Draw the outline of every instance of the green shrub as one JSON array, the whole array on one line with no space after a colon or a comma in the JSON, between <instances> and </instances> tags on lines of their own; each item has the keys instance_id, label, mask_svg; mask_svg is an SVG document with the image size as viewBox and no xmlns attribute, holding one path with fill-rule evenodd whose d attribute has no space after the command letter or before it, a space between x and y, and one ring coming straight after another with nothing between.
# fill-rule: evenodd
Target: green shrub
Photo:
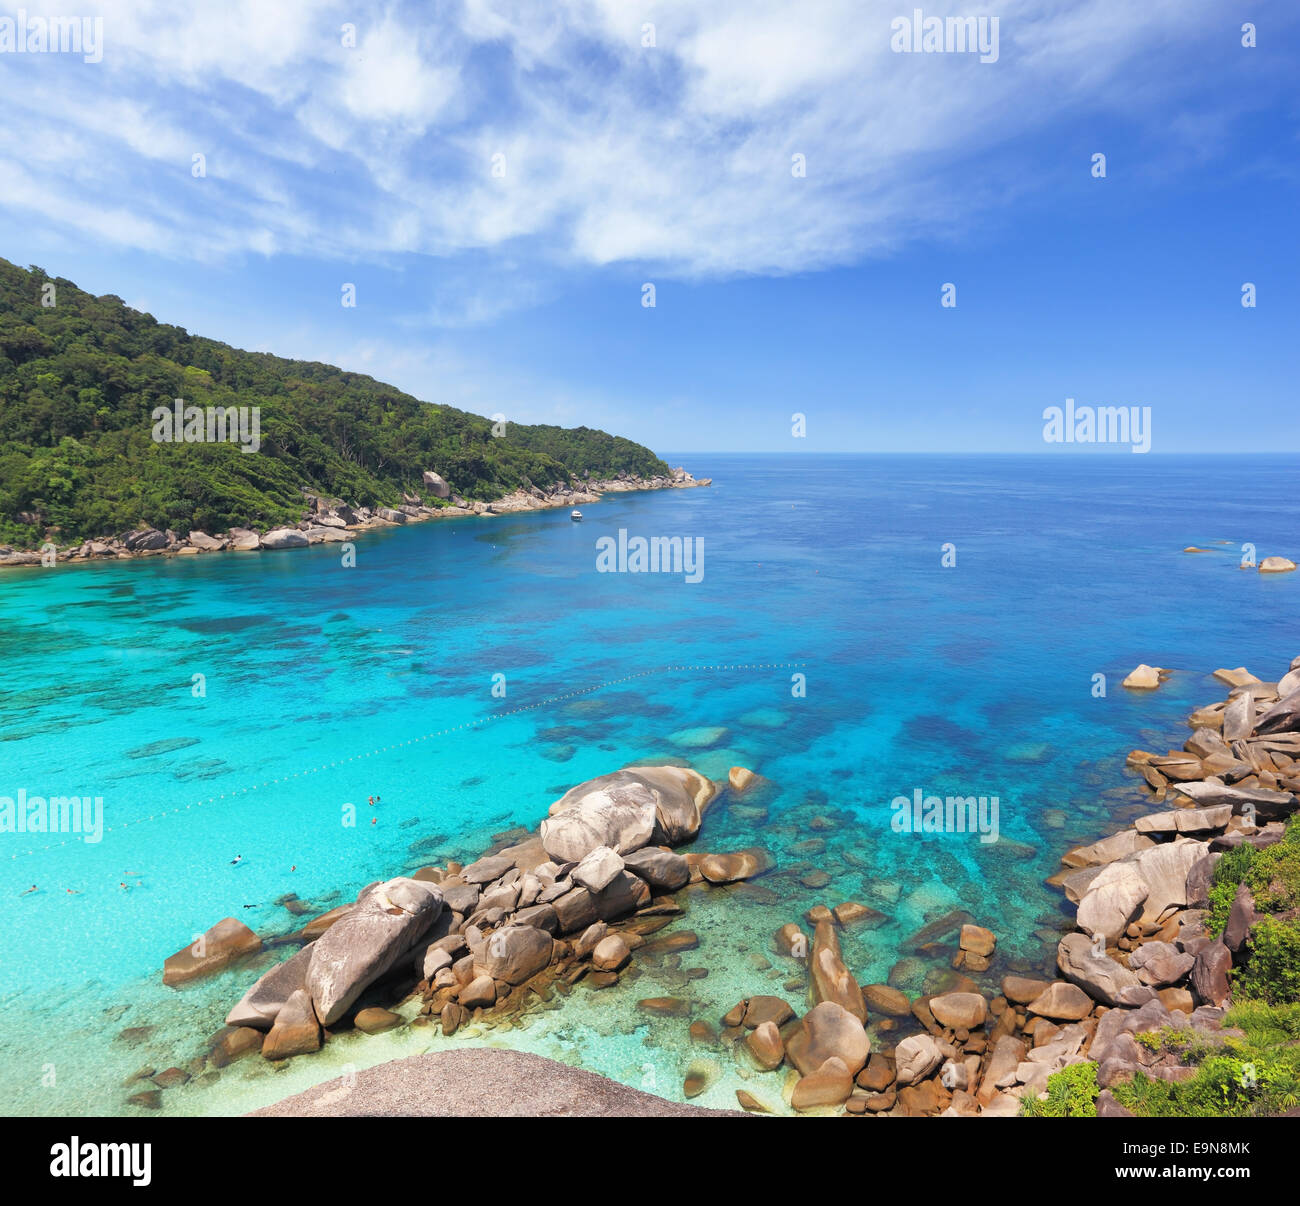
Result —
<instances>
[{"instance_id":1,"label":"green shrub","mask_svg":"<svg viewBox=\"0 0 1300 1206\"><path fill-rule=\"evenodd\" d=\"M1236 975L1234 991L1247 998L1262 1000L1277 1005L1300 1001L1300 924L1265 915L1252 927L1249 939L1249 958Z\"/></svg>"},{"instance_id":2,"label":"green shrub","mask_svg":"<svg viewBox=\"0 0 1300 1206\"><path fill-rule=\"evenodd\" d=\"M1300 826L1294 818L1288 823L1282 840L1260 852L1250 865L1245 880L1254 895L1257 910L1274 913L1287 911L1300 907Z\"/></svg>"},{"instance_id":3,"label":"green shrub","mask_svg":"<svg viewBox=\"0 0 1300 1206\"><path fill-rule=\"evenodd\" d=\"M1243 1000L1234 1003L1223 1020L1225 1026L1243 1031L1246 1036L1243 1042L1253 1049L1294 1045L1300 1042L1300 1003L1273 1005L1257 1000Z\"/></svg>"},{"instance_id":4,"label":"green shrub","mask_svg":"<svg viewBox=\"0 0 1300 1206\"><path fill-rule=\"evenodd\" d=\"M1193 1079L1181 1082L1154 1080L1139 1072L1129 1084L1116 1085L1111 1091L1119 1103L1139 1115L1151 1117L1258 1117L1279 1114L1292 1107L1300 1096L1300 1074L1294 1062L1280 1059L1248 1059L1230 1055L1218 1055L1206 1059Z\"/></svg>"},{"instance_id":5,"label":"green shrub","mask_svg":"<svg viewBox=\"0 0 1300 1206\"><path fill-rule=\"evenodd\" d=\"M1099 1091L1096 1079L1097 1065L1089 1060L1065 1068L1048 1078L1046 1100L1029 1097L1022 1102L1021 1117L1096 1117L1096 1101Z\"/></svg>"},{"instance_id":6,"label":"green shrub","mask_svg":"<svg viewBox=\"0 0 1300 1206\"><path fill-rule=\"evenodd\" d=\"M1196 1076L1185 1082L1166 1082L1138 1073L1131 1083L1117 1085L1111 1090L1118 1103L1142 1117L1258 1117L1279 1114L1300 1105L1300 1002L1276 1005L1259 1000L1236 1003L1224 1018L1225 1030L1240 1030L1242 1035L1227 1034L1217 1044L1211 1037L1169 1028L1136 1038L1151 1051L1173 1051L1185 1065L1196 1068Z\"/></svg>"},{"instance_id":7,"label":"green shrub","mask_svg":"<svg viewBox=\"0 0 1300 1206\"><path fill-rule=\"evenodd\" d=\"M1226 852L1215 866L1209 898L1209 910L1206 921L1207 931L1216 936L1222 933L1238 887L1243 882L1251 890L1257 909L1263 913L1287 911L1300 907L1300 823L1293 817L1287 824L1281 841L1260 851L1246 843Z\"/></svg>"},{"instance_id":8,"label":"green shrub","mask_svg":"<svg viewBox=\"0 0 1300 1206\"><path fill-rule=\"evenodd\" d=\"M1247 843L1243 843L1237 847L1225 852L1215 866L1209 896L1209 912L1205 922L1207 930L1213 936L1219 936L1224 929L1238 887L1246 877L1258 852L1255 847Z\"/></svg>"}]
</instances>

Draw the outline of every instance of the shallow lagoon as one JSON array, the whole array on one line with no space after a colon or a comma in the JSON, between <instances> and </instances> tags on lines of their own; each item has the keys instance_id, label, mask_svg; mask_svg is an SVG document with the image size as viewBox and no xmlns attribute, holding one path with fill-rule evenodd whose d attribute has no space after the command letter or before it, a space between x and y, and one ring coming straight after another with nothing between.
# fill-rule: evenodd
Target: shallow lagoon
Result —
<instances>
[{"instance_id":1,"label":"shallow lagoon","mask_svg":"<svg viewBox=\"0 0 1300 1206\"><path fill-rule=\"evenodd\" d=\"M143 1065L182 1065L201 1052L231 1002L275 954L179 993L161 987L161 961L223 915L236 916L269 938L301 923L275 900L290 892L322 911L377 878L478 851L515 824L532 826L571 784L640 759L683 758L712 776L743 763L772 781L761 814L724 802L707 817L700 848L768 845L778 867L752 888L684 893L688 914L664 933L692 928L701 942L675 966L635 959L636 978L604 992L584 989L513 1029L451 1039L523 1046L676 1098L691 1060L714 1059L720 1079L698 1102L731 1106L738 1083L775 1105L781 1074L739 1078L730 1054L690 1045L686 1018L645 1018L637 998L683 995L713 1024L740 996L771 991L801 1006L797 967L771 950L771 932L815 903L857 899L889 916L879 929L845 931L845 955L861 982L882 981L909 952L903 940L936 913L960 906L999 933L999 960L1041 967L1060 911L1058 894L1042 885L1065 847L1125 823L1143 800L1121 768L1129 747L1181 745L1186 712L1221 692L1209 671L1242 663L1270 678L1295 656L1298 577L1238 571L1239 545L1296 557L1297 509L1292 460L1158 457L753 457L694 455L683 459L712 489L608 497L573 525L564 511L438 523L363 537L354 570L329 548L6 572L0 579L0 794L103 795L106 833L97 845L66 835L0 835L0 1086L11 1114L127 1111L125 1079ZM162 1095L167 1112L222 1112L254 1108L353 1066L446 1044L436 1031L349 1036L280 1070L253 1059ZM893 833L891 799L922 794L999 796L1001 839ZM704 579L595 572L597 538L628 534L704 538ZM1155 693L1126 693L1118 682L1140 660L1179 671ZM895 973L917 992L934 960ZM825 889L802 884L810 869L832 876ZM943 543L956 545L956 567L941 566ZM1108 677L1106 698L1092 696L1095 673ZM806 696L791 695L794 673L806 675Z\"/></svg>"}]
</instances>

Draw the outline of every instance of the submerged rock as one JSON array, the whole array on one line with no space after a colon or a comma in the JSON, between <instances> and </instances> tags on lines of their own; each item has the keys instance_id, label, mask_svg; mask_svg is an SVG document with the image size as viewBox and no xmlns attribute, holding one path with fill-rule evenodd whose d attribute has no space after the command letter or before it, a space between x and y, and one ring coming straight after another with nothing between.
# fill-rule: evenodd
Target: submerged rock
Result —
<instances>
[{"instance_id":1,"label":"submerged rock","mask_svg":"<svg viewBox=\"0 0 1300 1206\"><path fill-rule=\"evenodd\" d=\"M244 924L233 918L225 918L206 931L196 942L167 958L164 963L163 984L173 987L220 972L236 959L259 951L262 946L261 939Z\"/></svg>"},{"instance_id":2,"label":"submerged rock","mask_svg":"<svg viewBox=\"0 0 1300 1206\"><path fill-rule=\"evenodd\" d=\"M737 852L705 855L699 862L700 873L709 883L726 884L749 879L767 870L772 863L765 850L755 847Z\"/></svg>"},{"instance_id":3,"label":"submerged rock","mask_svg":"<svg viewBox=\"0 0 1300 1206\"><path fill-rule=\"evenodd\" d=\"M690 1001L682 998L670 997L656 997L643 999L638 1002L638 1007L645 1012L660 1016L686 1017L690 1014L692 1007Z\"/></svg>"},{"instance_id":4,"label":"submerged rock","mask_svg":"<svg viewBox=\"0 0 1300 1206\"><path fill-rule=\"evenodd\" d=\"M244 1056L261 1050L265 1036L261 1030L250 1027L228 1027L218 1034L208 1054L209 1061L214 1068L223 1068Z\"/></svg>"},{"instance_id":5,"label":"submerged rock","mask_svg":"<svg viewBox=\"0 0 1300 1206\"><path fill-rule=\"evenodd\" d=\"M400 1015L386 1009L375 1007L371 1007L358 1012L354 1020L354 1024L357 1029L366 1034L376 1034L392 1029L401 1024L402 1020Z\"/></svg>"},{"instance_id":6,"label":"submerged rock","mask_svg":"<svg viewBox=\"0 0 1300 1206\"><path fill-rule=\"evenodd\" d=\"M868 1010L891 1017L911 1017L911 1007L908 998L901 990L886 984L873 984L862 987L862 993Z\"/></svg>"},{"instance_id":7,"label":"submerged rock","mask_svg":"<svg viewBox=\"0 0 1300 1206\"><path fill-rule=\"evenodd\" d=\"M701 726L680 730L670 735L668 739L675 744L690 749L702 749L717 745L724 741L728 735L728 730L721 726Z\"/></svg>"},{"instance_id":8,"label":"submerged rock","mask_svg":"<svg viewBox=\"0 0 1300 1206\"><path fill-rule=\"evenodd\" d=\"M729 785L738 794L743 794L757 777L753 771L741 766L734 766L729 769L728 778Z\"/></svg>"}]
</instances>

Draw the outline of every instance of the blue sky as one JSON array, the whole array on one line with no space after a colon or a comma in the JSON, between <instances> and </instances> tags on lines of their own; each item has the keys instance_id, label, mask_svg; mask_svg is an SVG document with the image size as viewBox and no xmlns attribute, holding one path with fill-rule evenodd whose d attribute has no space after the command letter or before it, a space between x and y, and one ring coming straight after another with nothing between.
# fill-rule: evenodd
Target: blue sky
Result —
<instances>
[{"instance_id":1,"label":"blue sky","mask_svg":"<svg viewBox=\"0 0 1300 1206\"><path fill-rule=\"evenodd\" d=\"M1066 451L1042 442L1042 410L1073 396L1081 406L1151 406L1154 452L1299 450L1300 102L1294 83L1300 12L1279 0L1011 0L922 4L922 14L997 16L999 56L893 53L890 22L917 6L889 3L630 3L624 0L511 4L196 3L189 12L148 1L75 10L103 16L101 62L66 54L0 54L0 256L62 275L204 335L287 356L326 360L391 381L419 397L517 421L596 425L672 451ZM1240 306L1242 283L1257 285L1257 308ZM957 285L957 307L939 306L944 282ZM357 285L356 309L339 304L343 283ZM62 5L34 0L27 13L62 14ZM791 438L793 413L806 414L806 439ZM1241 46L1244 21L1257 25L1257 46ZM1091 176L1094 152L1106 154L1106 179ZM641 306L644 283L656 285L656 307ZM791 175L793 154L806 156L806 177Z\"/></svg>"}]
</instances>

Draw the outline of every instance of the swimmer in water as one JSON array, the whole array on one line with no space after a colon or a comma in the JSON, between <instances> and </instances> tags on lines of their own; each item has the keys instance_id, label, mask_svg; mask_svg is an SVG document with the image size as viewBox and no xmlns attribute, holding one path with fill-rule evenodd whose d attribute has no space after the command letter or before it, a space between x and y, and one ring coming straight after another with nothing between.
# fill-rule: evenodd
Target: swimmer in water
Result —
<instances>
[{"instance_id":1,"label":"swimmer in water","mask_svg":"<svg viewBox=\"0 0 1300 1206\"><path fill-rule=\"evenodd\" d=\"M242 854L237 856L231 860L231 865L239 865L242 861Z\"/></svg>"},{"instance_id":2,"label":"swimmer in water","mask_svg":"<svg viewBox=\"0 0 1300 1206\"><path fill-rule=\"evenodd\" d=\"M34 884L31 887L22 893L20 893L20 896L24 896L30 894L38 892L38 886Z\"/></svg>"}]
</instances>

